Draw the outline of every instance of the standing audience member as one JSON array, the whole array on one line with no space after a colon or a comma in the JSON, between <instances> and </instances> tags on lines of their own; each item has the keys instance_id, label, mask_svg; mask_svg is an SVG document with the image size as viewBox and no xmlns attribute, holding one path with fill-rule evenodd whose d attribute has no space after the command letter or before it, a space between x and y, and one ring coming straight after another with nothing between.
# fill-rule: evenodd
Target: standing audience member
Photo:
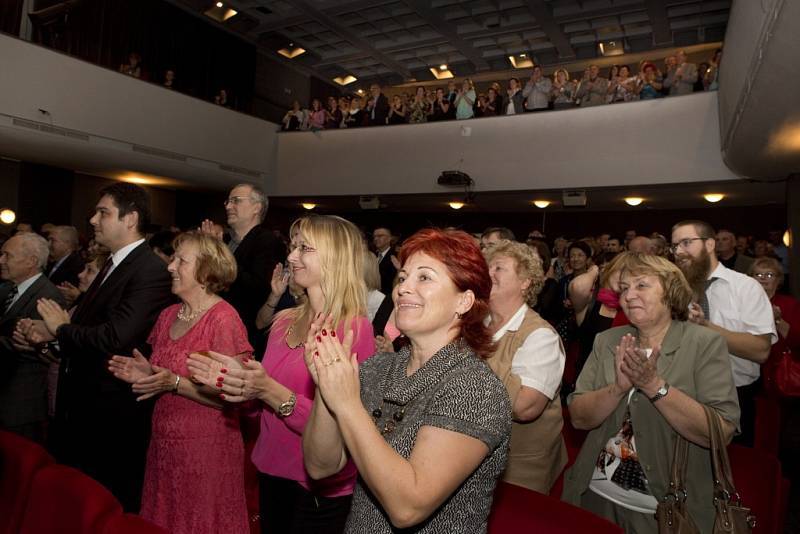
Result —
<instances>
[{"instance_id":1,"label":"standing audience member","mask_svg":"<svg viewBox=\"0 0 800 534\"><path fill-rule=\"evenodd\" d=\"M491 334L482 324L487 315L491 286L487 265L470 235L460 231L422 230L407 240L399 253L402 268L395 294L397 301L396 325L411 342L399 352L380 353L360 365L352 353L349 335L342 346L337 337L311 332L306 341L306 361L317 388L309 421L303 436L305 468L312 478L322 480L349 467L349 457L358 469L359 476L345 532L387 534L405 529L421 532L484 532L496 483L505 467L511 423L511 409L506 389L481 359L491 354Z\"/></svg>"},{"instance_id":2,"label":"standing audience member","mask_svg":"<svg viewBox=\"0 0 800 534\"><path fill-rule=\"evenodd\" d=\"M574 107L575 84L569 80L569 71L563 68L555 71L554 78L551 90L551 96L554 110L567 109Z\"/></svg>"},{"instance_id":3,"label":"standing audience member","mask_svg":"<svg viewBox=\"0 0 800 534\"><path fill-rule=\"evenodd\" d=\"M399 95L394 95L392 98L392 102L387 119L387 124L404 124L408 122L407 113L407 108L403 101L402 97Z\"/></svg>"},{"instance_id":4,"label":"standing audience member","mask_svg":"<svg viewBox=\"0 0 800 534\"><path fill-rule=\"evenodd\" d=\"M231 101L229 100L229 96L227 90L222 87L214 97L214 104L227 108L233 108Z\"/></svg>"},{"instance_id":5,"label":"standing audience member","mask_svg":"<svg viewBox=\"0 0 800 534\"><path fill-rule=\"evenodd\" d=\"M458 91L453 104L456 108L456 118L460 120L474 118L474 106L476 99L476 94L472 80L468 78L465 78L459 91Z\"/></svg>"},{"instance_id":6,"label":"standing audience member","mask_svg":"<svg viewBox=\"0 0 800 534\"><path fill-rule=\"evenodd\" d=\"M716 251L719 262L723 264L726 268L731 269L743 274L748 274L753 264L754 259L737 252L735 235L727 229L721 229L716 232Z\"/></svg>"},{"instance_id":7,"label":"standing audience member","mask_svg":"<svg viewBox=\"0 0 800 534\"><path fill-rule=\"evenodd\" d=\"M506 115L521 114L524 110L524 97L521 89L519 80L515 77L511 77L508 82L507 95L507 101L505 109L502 114Z\"/></svg>"},{"instance_id":8,"label":"standing audience member","mask_svg":"<svg viewBox=\"0 0 800 534\"><path fill-rule=\"evenodd\" d=\"M328 109L326 110L325 129L339 129L343 119L342 111L339 108L338 100L334 97L329 97L328 102Z\"/></svg>"},{"instance_id":9,"label":"standing audience member","mask_svg":"<svg viewBox=\"0 0 800 534\"><path fill-rule=\"evenodd\" d=\"M47 241L35 233L21 233L7 240L0 250L0 277L4 282L0 287L0 429L11 431L41 444L45 443L48 414L47 379L49 363L41 358L30 344L21 345L13 340L14 329L21 319L40 319L36 304L40 298L50 298L62 305L64 300L57 288L43 273L49 254Z\"/></svg>"},{"instance_id":10,"label":"standing audience member","mask_svg":"<svg viewBox=\"0 0 800 534\"><path fill-rule=\"evenodd\" d=\"M499 84L495 83L488 89L482 116L497 116L502 112L503 106L503 100L499 92Z\"/></svg>"},{"instance_id":11,"label":"standing audience member","mask_svg":"<svg viewBox=\"0 0 800 534\"><path fill-rule=\"evenodd\" d=\"M410 106L410 110L409 123L419 123L426 122L429 111L429 104L426 99L424 87L417 87L413 101Z\"/></svg>"},{"instance_id":12,"label":"standing audience member","mask_svg":"<svg viewBox=\"0 0 800 534\"><path fill-rule=\"evenodd\" d=\"M47 238L49 245L50 254L49 259L51 263L47 267L47 276L54 285L59 286L65 283L74 286L78 286L78 274L83 270L84 262L79 250L80 245L77 229L71 226L55 226L50 231Z\"/></svg>"},{"instance_id":13,"label":"standing audience member","mask_svg":"<svg viewBox=\"0 0 800 534\"><path fill-rule=\"evenodd\" d=\"M552 84L551 80L543 75L541 66L538 65L533 67L532 73L522 92L525 103L525 112L544 111L548 109Z\"/></svg>"},{"instance_id":14,"label":"standing audience member","mask_svg":"<svg viewBox=\"0 0 800 534\"><path fill-rule=\"evenodd\" d=\"M576 390L568 398L571 423L577 428L590 431L573 466L566 473L562 498L618 524L629 534L655 534L659 532L655 514L657 505L669 493L670 473L675 439L680 436L688 441L688 465L684 476L686 491L692 497L684 502L688 513L700 532L711 532L715 513L706 408L719 418L725 436L728 440L738 426L739 414L723 337L686 320L693 292L681 272L667 260L657 256L628 253L623 260L620 283L622 308L632 325L609 329L598 335L591 354L578 379Z\"/></svg>"},{"instance_id":15,"label":"standing audience member","mask_svg":"<svg viewBox=\"0 0 800 534\"><path fill-rule=\"evenodd\" d=\"M327 116L326 112L323 108L320 99L314 98L311 104L311 108L309 111L307 119L307 128L313 131L324 129Z\"/></svg>"},{"instance_id":16,"label":"standing audience member","mask_svg":"<svg viewBox=\"0 0 800 534\"><path fill-rule=\"evenodd\" d=\"M164 73L164 77L163 81L162 86L168 89L176 89L175 78L175 72L171 69L167 69Z\"/></svg>"},{"instance_id":17,"label":"standing audience member","mask_svg":"<svg viewBox=\"0 0 800 534\"><path fill-rule=\"evenodd\" d=\"M688 63L685 51L681 50L675 55L676 65L675 69L669 70L667 75L664 79L663 86L669 89L670 96L690 94L694 91L694 85L698 78L698 73L697 66L692 63Z\"/></svg>"},{"instance_id":18,"label":"standing audience member","mask_svg":"<svg viewBox=\"0 0 800 534\"><path fill-rule=\"evenodd\" d=\"M119 68L119 72L137 78L142 78L141 55L135 52L131 52L128 56L128 60L127 63L121 64Z\"/></svg>"},{"instance_id":19,"label":"standing audience member","mask_svg":"<svg viewBox=\"0 0 800 534\"><path fill-rule=\"evenodd\" d=\"M236 260L223 242L213 237L199 233L185 233L175 239L175 254L168 267L172 280L172 292L182 301L163 309L148 339L153 351L149 361L135 348L131 357L114 355L107 365L115 377L131 385L137 401L155 397L150 441L147 456L140 515L174 534L214 534L223 532L245 534L249 532L244 483L244 448L240 431L238 410L226 408L216 389L199 385L192 381L187 368L187 355L197 351L214 351L252 358L252 348L247 340L247 332L235 310L217 294L236 278Z\"/></svg>"},{"instance_id":20,"label":"standing audience member","mask_svg":"<svg viewBox=\"0 0 800 534\"><path fill-rule=\"evenodd\" d=\"M492 284L487 325L496 344L495 352L485 360L504 384L511 400L513 422L509 456L503 480L547 495L567 462L567 452L561 432L563 425L560 390L565 361L565 353L559 337L555 330L533 310L544 281L541 261L533 250L521 243L503 240L485 252Z\"/></svg>"},{"instance_id":21,"label":"standing audience member","mask_svg":"<svg viewBox=\"0 0 800 534\"><path fill-rule=\"evenodd\" d=\"M395 276L396 276L397 270L392 259L393 247L395 239L390 229L385 227L377 227L373 232L373 244L377 257L380 274L380 290L385 295L391 295Z\"/></svg>"},{"instance_id":22,"label":"standing audience member","mask_svg":"<svg viewBox=\"0 0 800 534\"><path fill-rule=\"evenodd\" d=\"M686 277L695 294L695 300L689 313L689 320L721 334L726 342L730 358L730 364L741 410L741 433L735 442L752 447L755 427L755 396L760 387L760 365L767 361L772 345L778 340L771 305L763 290L756 281L747 276L727 268L718 261L715 252L715 236L713 228L703 221L687 220L673 225L671 241L676 263Z\"/></svg>"},{"instance_id":23,"label":"standing audience member","mask_svg":"<svg viewBox=\"0 0 800 534\"><path fill-rule=\"evenodd\" d=\"M371 84L370 91L373 100L373 104L369 111L368 122L369 126L385 125L389 111L389 103L387 98L381 91L380 85L376 84Z\"/></svg>"},{"instance_id":24,"label":"standing audience member","mask_svg":"<svg viewBox=\"0 0 800 534\"><path fill-rule=\"evenodd\" d=\"M516 238L512 230L504 227L489 227L484 230L480 238L480 247L482 252L503 240L516 241Z\"/></svg>"},{"instance_id":25,"label":"standing audience member","mask_svg":"<svg viewBox=\"0 0 800 534\"><path fill-rule=\"evenodd\" d=\"M347 116L344 120L344 124L346 128L354 128L363 126L365 118L364 113L361 107L362 103L362 99L359 97L353 97L350 103L350 108Z\"/></svg>"},{"instance_id":26,"label":"standing audience member","mask_svg":"<svg viewBox=\"0 0 800 534\"><path fill-rule=\"evenodd\" d=\"M589 77L582 80L577 89L576 95L581 101L581 107L587 107L605 104L608 91L608 80L599 76L600 68L596 65L591 65L589 75Z\"/></svg>"},{"instance_id":27,"label":"standing audience member","mask_svg":"<svg viewBox=\"0 0 800 534\"><path fill-rule=\"evenodd\" d=\"M362 271L365 248L360 232L352 223L334 216L312 216L297 220L290 231L293 241L289 259L295 282L306 290L308 297L301 305L280 313L275 319L262 365L253 361L240 362L235 358L214 352L209 355L191 354L189 369L203 383L220 391L222 400L233 403L255 400L260 408L261 431L251 458L259 471L261 530L262 534L283 533L315 534L341 533L349 510L357 472L351 460L342 463L336 473L321 480L313 480L304 467L302 436L313 413L312 402L319 397L303 355L314 346L314 336L347 340L355 354L360 362L373 355L375 349L372 328L366 317L366 293Z\"/></svg>"},{"instance_id":28,"label":"standing audience member","mask_svg":"<svg viewBox=\"0 0 800 534\"><path fill-rule=\"evenodd\" d=\"M21 327L29 340L37 342L57 341L60 349L61 361L52 445L58 461L79 469L104 485L117 497L127 512L138 512L143 481L145 456L149 435L151 403L137 403L130 393L130 387L116 380L106 369L109 354L131 354L134 349L144 350L147 337L161 311L171 302L170 277L163 262L147 247L143 233L150 221L150 202L146 191L133 184L120 182L104 188L91 220L97 243L109 249L112 254L70 318L61 314L45 322L34 321Z\"/></svg>"},{"instance_id":29,"label":"standing audience member","mask_svg":"<svg viewBox=\"0 0 800 534\"><path fill-rule=\"evenodd\" d=\"M235 308L248 331L248 339L256 354L262 354L265 343L264 334L256 327L255 320L259 310L269 295L270 287L267 278L277 263L282 263L285 257L284 248L271 232L262 226L268 209L268 199L261 188L253 184L243 183L235 186L224 203L231 235L228 245L236 260L237 266L236 278L227 291L222 292L221 296ZM203 233L212 234L210 229L211 221L203 221Z\"/></svg>"},{"instance_id":30,"label":"standing audience member","mask_svg":"<svg viewBox=\"0 0 800 534\"><path fill-rule=\"evenodd\" d=\"M177 233L168 230L155 233L148 241L148 244L155 254L167 265L172 262L172 256L174 253L173 241L177 237Z\"/></svg>"},{"instance_id":31,"label":"standing audience member","mask_svg":"<svg viewBox=\"0 0 800 534\"><path fill-rule=\"evenodd\" d=\"M648 100L662 97L662 84L658 77L656 66L653 63L645 62L642 67L636 87L636 91L640 100Z\"/></svg>"},{"instance_id":32,"label":"standing audience member","mask_svg":"<svg viewBox=\"0 0 800 534\"><path fill-rule=\"evenodd\" d=\"M282 120L282 131L296 131L305 127L307 120L305 113L301 108L300 102L296 99L293 103L291 110L287 111Z\"/></svg>"}]
</instances>

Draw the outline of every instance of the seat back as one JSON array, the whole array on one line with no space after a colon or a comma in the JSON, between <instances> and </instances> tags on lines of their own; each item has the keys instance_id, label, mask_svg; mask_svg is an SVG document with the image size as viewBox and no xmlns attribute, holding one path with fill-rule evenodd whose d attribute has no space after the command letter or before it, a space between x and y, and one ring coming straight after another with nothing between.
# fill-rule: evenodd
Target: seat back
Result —
<instances>
[{"instance_id":1,"label":"seat back","mask_svg":"<svg viewBox=\"0 0 800 534\"><path fill-rule=\"evenodd\" d=\"M30 495L19 532L21 534L70 534L102 532L105 525L113 516L122 514L122 507L113 495L102 485L73 468L55 464L40 469L33 478Z\"/></svg>"},{"instance_id":2,"label":"seat back","mask_svg":"<svg viewBox=\"0 0 800 534\"><path fill-rule=\"evenodd\" d=\"M155 525L137 515L131 514L124 514L113 516L106 524L101 534L169 534L166 530L161 527Z\"/></svg>"},{"instance_id":3,"label":"seat back","mask_svg":"<svg viewBox=\"0 0 800 534\"><path fill-rule=\"evenodd\" d=\"M616 525L587 511L563 502L553 497L545 495L514 485L500 482L495 492L492 508L488 521L488 534L510 534L535 532L539 534L561 533L568 532L600 534L622 534L623 530Z\"/></svg>"},{"instance_id":4,"label":"seat back","mask_svg":"<svg viewBox=\"0 0 800 534\"><path fill-rule=\"evenodd\" d=\"M35 473L44 467L54 463L53 458L39 445L29 440L10 432L0 431L0 534L17 534L25 511Z\"/></svg>"},{"instance_id":5,"label":"seat back","mask_svg":"<svg viewBox=\"0 0 800 534\"><path fill-rule=\"evenodd\" d=\"M783 532L784 517L782 517L783 487L783 479L779 460L773 454L757 449L732 444L727 447L735 486L745 506L750 507L756 518L756 526L753 530L754 534L779 534Z\"/></svg>"}]
</instances>

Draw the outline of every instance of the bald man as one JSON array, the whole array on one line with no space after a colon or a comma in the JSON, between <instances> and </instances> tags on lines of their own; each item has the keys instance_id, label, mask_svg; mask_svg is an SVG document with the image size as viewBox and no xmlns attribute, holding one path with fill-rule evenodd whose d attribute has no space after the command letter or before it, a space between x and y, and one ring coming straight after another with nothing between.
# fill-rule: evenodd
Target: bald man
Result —
<instances>
[{"instance_id":1,"label":"bald man","mask_svg":"<svg viewBox=\"0 0 800 534\"><path fill-rule=\"evenodd\" d=\"M628 244L628 251L630 252L646 254L655 254L657 248L655 244L651 239L644 236L637 236L632 239Z\"/></svg>"}]
</instances>

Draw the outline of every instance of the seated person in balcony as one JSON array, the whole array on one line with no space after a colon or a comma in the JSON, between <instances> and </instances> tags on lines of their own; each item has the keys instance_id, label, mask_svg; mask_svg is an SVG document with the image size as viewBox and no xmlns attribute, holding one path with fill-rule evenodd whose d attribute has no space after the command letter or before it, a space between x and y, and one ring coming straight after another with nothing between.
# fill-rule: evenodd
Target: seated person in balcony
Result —
<instances>
[{"instance_id":1,"label":"seated person in balcony","mask_svg":"<svg viewBox=\"0 0 800 534\"><path fill-rule=\"evenodd\" d=\"M599 76L600 68L596 65L591 65L589 69L589 74L588 78L584 78L579 85L575 96L581 100L581 107L587 107L605 104L608 91L608 80Z\"/></svg>"},{"instance_id":2,"label":"seated person in balcony","mask_svg":"<svg viewBox=\"0 0 800 534\"><path fill-rule=\"evenodd\" d=\"M569 71L563 68L557 70L554 74L554 80L551 89L551 96L554 109L566 109L574 107L574 102L575 84L569 80Z\"/></svg>"},{"instance_id":3,"label":"seated person in balcony","mask_svg":"<svg viewBox=\"0 0 800 534\"><path fill-rule=\"evenodd\" d=\"M698 78L698 73L697 66L693 63L688 63L685 51L681 50L675 55L676 67L668 71L663 83L664 88L669 89L669 96L691 94L694 90L694 85Z\"/></svg>"},{"instance_id":4,"label":"seated person in balcony","mask_svg":"<svg viewBox=\"0 0 800 534\"><path fill-rule=\"evenodd\" d=\"M485 361L503 382L511 400L513 421L509 457L503 480L547 495L567 461L567 453L561 432L563 425L560 388L566 358L560 338L553 328L532 309L544 284L544 275L541 261L534 250L522 243L503 240L484 252L492 282L487 325L496 344L495 352Z\"/></svg>"},{"instance_id":5,"label":"seated person in balcony","mask_svg":"<svg viewBox=\"0 0 800 534\"><path fill-rule=\"evenodd\" d=\"M468 77L463 82L461 88L457 91L454 103L456 110L456 119L468 119L474 117L474 106L476 99L476 95L473 83Z\"/></svg>"},{"instance_id":6,"label":"seated person in balcony","mask_svg":"<svg viewBox=\"0 0 800 534\"><path fill-rule=\"evenodd\" d=\"M508 86L506 91L507 95L507 99L505 102L505 109L502 114L510 115L523 113L524 109L524 104L523 106L524 99L519 80L515 77L511 77L508 82Z\"/></svg>"},{"instance_id":7,"label":"seated person in balcony","mask_svg":"<svg viewBox=\"0 0 800 534\"><path fill-rule=\"evenodd\" d=\"M590 431L574 465L566 472L563 499L617 523L628 533L656 534L659 529L654 515L658 502L668 494L674 442L678 434L690 442L685 483L689 498L686 504L688 513L701 532L711 532L714 519L713 489L709 445L709 431L704 405L713 409L719 418L726 438L730 439L739 422L739 410L725 340L718 334L687 321L693 292L681 271L669 261L658 256L627 253L620 267L621 306L632 324L604 331L596 337L593 350L579 376L575 390L568 398L571 421L576 428Z\"/></svg>"},{"instance_id":8,"label":"seated person in balcony","mask_svg":"<svg viewBox=\"0 0 800 534\"><path fill-rule=\"evenodd\" d=\"M404 103L402 98L399 94L392 97L392 102L387 119L387 124L404 124L408 122L407 117L407 107Z\"/></svg>"},{"instance_id":9,"label":"seated person in balcony","mask_svg":"<svg viewBox=\"0 0 800 534\"><path fill-rule=\"evenodd\" d=\"M293 131L300 130L306 122L306 116L304 110L302 110L299 101L295 100L293 103L292 107L285 115L282 120L282 131Z\"/></svg>"},{"instance_id":10,"label":"seated person in balcony","mask_svg":"<svg viewBox=\"0 0 800 534\"><path fill-rule=\"evenodd\" d=\"M522 92L525 99L525 112L543 111L548 109L549 103L550 93L552 86L551 80L543 75L541 66L535 65L530 78L526 84Z\"/></svg>"},{"instance_id":11,"label":"seated person in balcony","mask_svg":"<svg viewBox=\"0 0 800 534\"><path fill-rule=\"evenodd\" d=\"M124 74L137 78L142 78L143 72L141 66L141 55L135 52L129 54L127 63L121 64L119 68L119 71Z\"/></svg>"}]
</instances>

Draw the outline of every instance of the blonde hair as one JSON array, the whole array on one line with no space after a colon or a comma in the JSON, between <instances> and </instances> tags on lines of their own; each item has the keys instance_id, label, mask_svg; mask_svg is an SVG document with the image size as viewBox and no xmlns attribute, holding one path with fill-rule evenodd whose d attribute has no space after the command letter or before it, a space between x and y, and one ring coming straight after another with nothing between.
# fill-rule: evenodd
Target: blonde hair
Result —
<instances>
[{"instance_id":1,"label":"blonde hair","mask_svg":"<svg viewBox=\"0 0 800 534\"><path fill-rule=\"evenodd\" d=\"M364 257L364 279L367 291L379 290L381 286L381 282L377 257L371 252L365 249L363 257Z\"/></svg>"},{"instance_id":2,"label":"blonde hair","mask_svg":"<svg viewBox=\"0 0 800 534\"><path fill-rule=\"evenodd\" d=\"M237 263L229 249L221 240L198 232L193 231L180 234L174 239L172 245L175 250L184 243L194 243L198 249L197 263L195 273L195 280L204 287L208 293L215 294L229 288L236 278L237 274Z\"/></svg>"},{"instance_id":3,"label":"blonde hair","mask_svg":"<svg viewBox=\"0 0 800 534\"><path fill-rule=\"evenodd\" d=\"M618 255L621 257L619 267L621 272L620 278L627 273L636 276L656 276L659 280L664 293L663 301L670 310L673 319L684 321L688 319L688 307L693 299L693 292L688 282L681 271L676 265L662 257L648 254L625 252Z\"/></svg>"},{"instance_id":4,"label":"blonde hair","mask_svg":"<svg viewBox=\"0 0 800 534\"><path fill-rule=\"evenodd\" d=\"M535 251L525 244L509 240L501 240L493 246L488 248L484 254L487 264L491 262L496 256L503 256L515 260L516 264L516 272L519 278L523 280L527 279L531 281L525 296L525 301L531 308L536 305L538 296L544 284L544 273L541 259Z\"/></svg>"},{"instance_id":5,"label":"blonde hair","mask_svg":"<svg viewBox=\"0 0 800 534\"><path fill-rule=\"evenodd\" d=\"M366 286L364 280L364 254L366 249L361 233L354 224L338 216L313 215L298 219L291 225L290 235L297 233L315 249L318 254L321 278L320 285L325 299L323 315L332 315L334 328L342 324L348 325L353 318L366 315ZM307 299L302 304L280 313L278 319L287 318L292 328L305 317L311 314L311 301Z\"/></svg>"},{"instance_id":6,"label":"blonde hair","mask_svg":"<svg viewBox=\"0 0 800 534\"><path fill-rule=\"evenodd\" d=\"M570 77L569 73L566 69L562 68L558 68L554 73L553 76L553 80L554 82L558 82L558 74L563 72L564 74L564 83L570 82Z\"/></svg>"}]
</instances>

